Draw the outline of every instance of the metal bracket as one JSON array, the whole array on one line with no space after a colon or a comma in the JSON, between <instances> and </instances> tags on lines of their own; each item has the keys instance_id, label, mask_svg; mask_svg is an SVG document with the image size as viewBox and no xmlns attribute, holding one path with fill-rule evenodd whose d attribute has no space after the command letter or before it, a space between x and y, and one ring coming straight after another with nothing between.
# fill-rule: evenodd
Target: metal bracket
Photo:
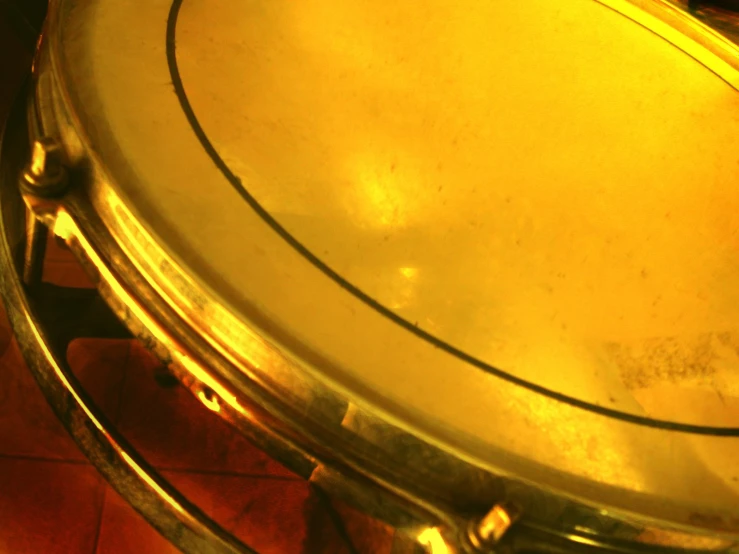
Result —
<instances>
[{"instance_id":1,"label":"metal bracket","mask_svg":"<svg viewBox=\"0 0 739 554\"><path fill-rule=\"evenodd\" d=\"M522 512L518 506L508 503L497 504L481 519L470 523L466 530L466 535L461 540L471 554L486 554L492 552L495 547L511 527L521 516Z\"/></svg>"},{"instance_id":2,"label":"metal bracket","mask_svg":"<svg viewBox=\"0 0 739 554\"><path fill-rule=\"evenodd\" d=\"M67 168L64 163L62 149L56 140L46 137L35 141L33 145L30 162L22 173L21 180L21 191L26 194L42 198L58 198L66 192L69 182Z\"/></svg>"}]
</instances>

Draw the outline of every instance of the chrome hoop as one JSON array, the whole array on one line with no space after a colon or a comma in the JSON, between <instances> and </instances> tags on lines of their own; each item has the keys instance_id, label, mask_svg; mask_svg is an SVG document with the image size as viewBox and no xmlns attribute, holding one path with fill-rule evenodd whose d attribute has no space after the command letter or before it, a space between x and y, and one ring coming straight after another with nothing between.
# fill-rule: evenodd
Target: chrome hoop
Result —
<instances>
[{"instance_id":1,"label":"chrome hoop","mask_svg":"<svg viewBox=\"0 0 739 554\"><path fill-rule=\"evenodd\" d=\"M20 115L24 112L16 107L7 126L2 146L4 163L0 175L0 206L2 213L0 221L0 291L14 332L26 361L48 403L80 449L118 493L169 541L188 554L248 554L256 552L228 533L182 495L153 469L114 428L84 390L43 328L33 304L32 287L24 286L19 269L19 257L12 245L23 244L23 236L18 231L23 228L23 205L13 178L17 171L8 160L20 159L27 139L23 135Z\"/></svg>"}]
</instances>

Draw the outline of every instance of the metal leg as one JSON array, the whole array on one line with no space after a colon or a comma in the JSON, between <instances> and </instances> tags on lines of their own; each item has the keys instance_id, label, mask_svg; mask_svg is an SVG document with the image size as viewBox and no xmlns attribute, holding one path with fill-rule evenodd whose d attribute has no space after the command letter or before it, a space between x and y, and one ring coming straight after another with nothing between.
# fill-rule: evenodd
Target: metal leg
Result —
<instances>
[{"instance_id":1,"label":"metal leg","mask_svg":"<svg viewBox=\"0 0 739 554\"><path fill-rule=\"evenodd\" d=\"M45 255L48 230L35 216L30 209L26 208L25 246L23 260L23 282L30 288L36 288L41 281Z\"/></svg>"},{"instance_id":2,"label":"metal leg","mask_svg":"<svg viewBox=\"0 0 739 554\"><path fill-rule=\"evenodd\" d=\"M47 236L47 228L30 214L26 213L25 242L18 245L22 252L23 281L27 289L33 292L32 302L41 319L47 322L54 331L53 343L63 352L69 342L77 338L128 339L134 338L127 327L121 323L95 289L63 287L43 282L43 270Z\"/></svg>"}]
</instances>

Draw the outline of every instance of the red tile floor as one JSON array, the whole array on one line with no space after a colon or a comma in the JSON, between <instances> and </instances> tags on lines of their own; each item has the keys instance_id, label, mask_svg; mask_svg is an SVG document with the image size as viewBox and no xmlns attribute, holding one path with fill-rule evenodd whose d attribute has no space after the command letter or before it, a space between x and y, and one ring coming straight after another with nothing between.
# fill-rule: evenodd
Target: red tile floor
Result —
<instances>
[{"instance_id":1,"label":"red tile floor","mask_svg":"<svg viewBox=\"0 0 739 554\"><path fill-rule=\"evenodd\" d=\"M335 503L330 504L305 482L257 450L180 387L162 388L153 377L159 363L138 343L132 340L80 339L72 343L68 352L69 364L85 387L126 438L169 480L212 517L259 552L270 553L390 554L392 537L387 527ZM177 551L164 540L106 484L73 443L51 411L23 361L3 312L0 318L0 554L164 554ZM0 125L31 58L0 13ZM89 283L70 253L50 240L44 280L63 286L89 287Z\"/></svg>"},{"instance_id":2,"label":"red tile floor","mask_svg":"<svg viewBox=\"0 0 739 554\"><path fill-rule=\"evenodd\" d=\"M102 409L137 448L169 480L221 524L258 551L266 553L390 553L392 535L382 525L336 504L334 515L308 484L263 454L199 404L183 387L163 388L153 378L159 363L137 341L84 339L73 342L67 356L72 369ZM176 552L102 480L73 443L51 411L23 361L4 317L0 334L0 554L50 553L153 554ZM84 286L87 282L69 253L52 248L45 270L45 280L57 284ZM331 519L337 515L344 520L347 538Z\"/></svg>"}]
</instances>

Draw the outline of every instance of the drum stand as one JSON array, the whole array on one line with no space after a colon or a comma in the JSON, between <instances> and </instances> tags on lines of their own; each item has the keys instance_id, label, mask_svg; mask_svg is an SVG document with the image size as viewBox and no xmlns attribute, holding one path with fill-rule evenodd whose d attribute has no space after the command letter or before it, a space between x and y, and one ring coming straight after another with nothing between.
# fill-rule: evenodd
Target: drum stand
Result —
<instances>
[{"instance_id":1,"label":"drum stand","mask_svg":"<svg viewBox=\"0 0 739 554\"><path fill-rule=\"evenodd\" d=\"M28 205L63 192L68 177L53 148L36 148L31 156L31 162L24 173L16 161L28 159L27 138L24 132L23 109L15 106L3 138L0 171L0 291L16 338L28 366L50 406L83 453L118 493L169 541L186 553L201 554L250 553L254 551L224 530L157 473L116 430L86 392L65 362L68 344L77 337L130 339L134 337L115 315L95 289L71 289L42 282L42 274L49 230ZM418 542L396 533L392 554L415 554L422 551ZM162 387L178 383L172 374L155 376ZM319 502L326 503L325 494L319 491ZM24 176L19 187L19 174Z\"/></svg>"}]
</instances>

